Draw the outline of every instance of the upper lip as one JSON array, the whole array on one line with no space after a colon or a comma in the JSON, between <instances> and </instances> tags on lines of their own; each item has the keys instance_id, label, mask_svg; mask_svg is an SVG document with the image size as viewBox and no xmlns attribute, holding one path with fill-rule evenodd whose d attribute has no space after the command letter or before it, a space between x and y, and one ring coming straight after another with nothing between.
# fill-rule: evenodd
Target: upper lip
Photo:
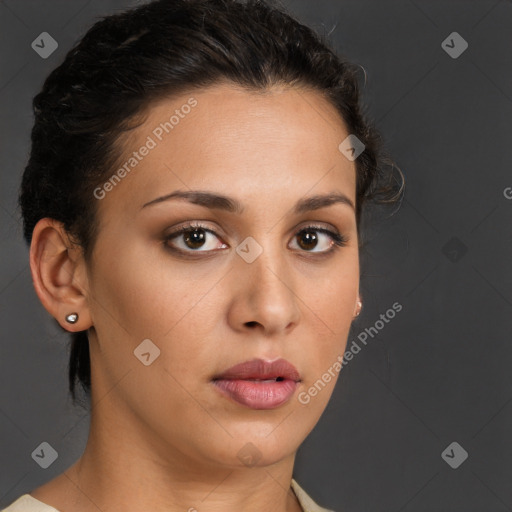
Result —
<instances>
[{"instance_id":1,"label":"upper lip","mask_svg":"<svg viewBox=\"0 0 512 512\"><path fill-rule=\"evenodd\" d=\"M270 362L257 358L240 363L228 369L221 374L216 375L212 380L229 379L255 379L262 380L282 378L283 379L289 379L297 382L301 380L300 374L294 366L283 358Z\"/></svg>"}]
</instances>

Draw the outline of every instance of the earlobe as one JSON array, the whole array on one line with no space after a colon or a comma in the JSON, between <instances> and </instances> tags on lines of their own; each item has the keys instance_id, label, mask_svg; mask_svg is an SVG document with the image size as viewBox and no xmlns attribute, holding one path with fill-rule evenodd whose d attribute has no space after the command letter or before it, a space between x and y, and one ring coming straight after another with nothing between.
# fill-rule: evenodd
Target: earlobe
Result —
<instances>
[{"instance_id":1,"label":"earlobe","mask_svg":"<svg viewBox=\"0 0 512 512\"><path fill-rule=\"evenodd\" d=\"M82 258L80 248L71 243L69 237L61 223L51 218L43 218L37 223L34 229L30 249L30 265L34 287L41 302L45 308L59 323L64 329L74 332L86 330L92 325L91 318L86 295L87 289L86 275L84 267L85 263Z\"/></svg>"},{"instance_id":2,"label":"earlobe","mask_svg":"<svg viewBox=\"0 0 512 512\"><path fill-rule=\"evenodd\" d=\"M359 295L358 294L358 298L357 298L355 307L354 312L354 318L358 316L359 316L360 313L362 308L362 301Z\"/></svg>"}]
</instances>

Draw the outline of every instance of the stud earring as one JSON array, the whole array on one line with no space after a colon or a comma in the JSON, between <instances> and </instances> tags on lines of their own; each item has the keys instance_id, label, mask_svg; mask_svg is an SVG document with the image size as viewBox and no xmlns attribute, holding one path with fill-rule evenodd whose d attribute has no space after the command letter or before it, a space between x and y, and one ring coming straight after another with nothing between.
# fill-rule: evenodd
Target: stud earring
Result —
<instances>
[{"instance_id":1,"label":"stud earring","mask_svg":"<svg viewBox=\"0 0 512 512\"><path fill-rule=\"evenodd\" d=\"M355 314L356 317L359 316L359 315L361 311L362 306L362 302L359 300L358 299L356 303L357 305L357 310Z\"/></svg>"},{"instance_id":2,"label":"stud earring","mask_svg":"<svg viewBox=\"0 0 512 512\"><path fill-rule=\"evenodd\" d=\"M73 313L66 315L66 317L65 318L67 322L71 324L75 324L77 322L78 318L78 313Z\"/></svg>"}]
</instances>

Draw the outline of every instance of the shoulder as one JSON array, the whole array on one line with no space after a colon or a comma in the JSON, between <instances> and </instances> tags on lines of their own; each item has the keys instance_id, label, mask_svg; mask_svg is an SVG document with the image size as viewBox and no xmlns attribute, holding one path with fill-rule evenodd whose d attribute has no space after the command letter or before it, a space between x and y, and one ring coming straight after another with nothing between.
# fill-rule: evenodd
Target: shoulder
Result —
<instances>
[{"instance_id":1,"label":"shoulder","mask_svg":"<svg viewBox=\"0 0 512 512\"><path fill-rule=\"evenodd\" d=\"M29 494L24 494L12 503L6 508L1 510L0 512L59 512L58 510L40 501Z\"/></svg>"},{"instance_id":2,"label":"shoulder","mask_svg":"<svg viewBox=\"0 0 512 512\"><path fill-rule=\"evenodd\" d=\"M301 506L305 512L334 512L334 511L319 506L301 487L293 478L291 484L293 490L297 497Z\"/></svg>"}]
</instances>

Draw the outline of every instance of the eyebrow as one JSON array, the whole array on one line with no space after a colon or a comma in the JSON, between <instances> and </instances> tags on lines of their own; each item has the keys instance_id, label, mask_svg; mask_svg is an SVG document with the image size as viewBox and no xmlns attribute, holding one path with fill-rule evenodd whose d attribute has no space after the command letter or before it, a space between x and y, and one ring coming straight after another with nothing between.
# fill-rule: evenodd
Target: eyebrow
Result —
<instances>
[{"instance_id":1,"label":"eyebrow","mask_svg":"<svg viewBox=\"0 0 512 512\"><path fill-rule=\"evenodd\" d=\"M151 205L174 199L181 199L186 200L191 203L213 209L225 210L231 213L241 214L244 210L243 205L235 199L215 193L204 191L176 191L152 200L144 204L141 209ZM299 214L327 207L338 203L347 205L356 211L352 200L343 193L336 192L332 193L312 196L307 198L303 198L297 201L294 207L294 213Z\"/></svg>"}]
</instances>

